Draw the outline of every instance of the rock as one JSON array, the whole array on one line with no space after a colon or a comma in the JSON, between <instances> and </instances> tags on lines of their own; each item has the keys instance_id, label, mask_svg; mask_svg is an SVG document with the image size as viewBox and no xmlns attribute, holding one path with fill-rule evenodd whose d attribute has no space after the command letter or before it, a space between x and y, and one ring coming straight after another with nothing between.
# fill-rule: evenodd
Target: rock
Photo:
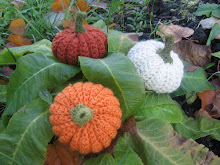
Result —
<instances>
[{"instance_id":1,"label":"rock","mask_svg":"<svg viewBox=\"0 0 220 165\"><path fill-rule=\"evenodd\" d=\"M220 23L220 19L218 19L214 17L209 17L211 18L207 18L200 21L199 25L201 25L203 29L211 29L215 23Z\"/></svg>"}]
</instances>

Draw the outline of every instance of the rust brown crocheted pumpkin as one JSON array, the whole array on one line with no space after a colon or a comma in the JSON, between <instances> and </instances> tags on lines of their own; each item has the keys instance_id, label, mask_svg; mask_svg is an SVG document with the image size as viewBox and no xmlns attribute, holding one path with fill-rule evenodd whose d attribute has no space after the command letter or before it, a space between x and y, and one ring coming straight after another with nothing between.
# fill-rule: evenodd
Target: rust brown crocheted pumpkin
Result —
<instances>
[{"instance_id":1,"label":"rust brown crocheted pumpkin","mask_svg":"<svg viewBox=\"0 0 220 165\"><path fill-rule=\"evenodd\" d=\"M105 33L99 29L91 26L89 25L83 25L83 21L86 17L86 13L84 12L78 12L77 15L75 25L69 29L67 29L57 34L52 43L52 51L54 56L60 61L67 64L73 65L77 65L78 63L78 56L84 56L92 58L102 58L106 56L108 49L107 41L107 37Z\"/></svg>"}]
</instances>

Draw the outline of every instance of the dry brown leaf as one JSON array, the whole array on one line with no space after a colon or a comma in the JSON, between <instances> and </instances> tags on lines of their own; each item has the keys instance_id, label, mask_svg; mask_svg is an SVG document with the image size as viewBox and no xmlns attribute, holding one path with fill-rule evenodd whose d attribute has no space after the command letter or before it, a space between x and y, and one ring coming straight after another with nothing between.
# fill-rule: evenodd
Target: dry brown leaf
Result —
<instances>
[{"instance_id":1,"label":"dry brown leaf","mask_svg":"<svg viewBox=\"0 0 220 165\"><path fill-rule=\"evenodd\" d=\"M219 89L217 92L210 90L205 90L205 91L201 93L199 91L197 94L201 100L203 112L204 110L212 117L215 118L219 118L220 116L220 96ZM199 113L198 111L199 115L204 115L204 112L202 114L201 112Z\"/></svg>"},{"instance_id":2,"label":"dry brown leaf","mask_svg":"<svg viewBox=\"0 0 220 165\"><path fill-rule=\"evenodd\" d=\"M55 0L53 4L50 9L55 12L64 12L65 9L66 11L66 7L69 6L70 2L70 0Z\"/></svg>"},{"instance_id":3,"label":"dry brown leaf","mask_svg":"<svg viewBox=\"0 0 220 165\"><path fill-rule=\"evenodd\" d=\"M205 109L201 108L200 110L195 113L195 116L196 118L201 117L211 117L207 111Z\"/></svg>"},{"instance_id":4,"label":"dry brown leaf","mask_svg":"<svg viewBox=\"0 0 220 165\"><path fill-rule=\"evenodd\" d=\"M15 70L12 69L8 66L4 66L2 67L4 68L0 69L0 73L5 74L3 75L10 76L13 72Z\"/></svg>"},{"instance_id":5,"label":"dry brown leaf","mask_svg":"<svg viewBox=\"0 0 220 165\"><path fill-rule=\"evenodd\" d=\"M156 32L156 34L162 37L164 37L164 33L165 35L172 34L174 35L174 43L176 43L182 40L182 37L186 37L184 38L191 36L194 32L194 30L190 28L186 27L182 27L178 25L175 25L171 23L170 25L165 25L161 23L162 24L158 26L159 31Z\"/></svg>"},{"instance_id":6,"label":"dry brown leaf","mask_svg":"<svg viewBox=\"0 0 220 165\"><path fill-rule=\"evenodd\" d=\"M46 162L45 160L44 165L61 165L61 162L58 155L56 151L55 145L51 144L50 143L47 147L46 156Z\"/></svg>"},{"instance_id":7,"label":"dry brown leaf","mask_svg":"<svg viewBox=\"0 0 220 165\"><path fill-rule=\"evenodd\" d=\"M63 21L63 28L66 29L71 27L75 25L75 21L73 20L67 19Z\"/></svg>"},{"instance_id":8,"label":"dry brown leaf","mask_svg":"<svg viewBox=\"0 0 220 165\"><path fill-rule=\"evenodd\" d=\"M54 144L49 144L47 148L46 159L44 165L80 165L83 159L83 156L76 152L72 150L71 149L68 144L66 144L60 143L57 139Z\"/></svg>"},{"instance_id":9,"label":"dry brown leaf","mask_svg":"<svg viewBox=\"0 0 220 165\"><path fill-rule=\"evenodd\" d=\"M207 105L211 104L213 99L215 96L216 92L211 90L206 90L202 92L197 92L198 97L201 99L201 105L202 109L205 109Z\"/></svg>"},{"instance_id":10,"label":"dry brown leaf","mask_svg":"<svg viewBox=\"0 0 220 165\"><path fill-rule=\"evenodd\" d=\"M204 67L208 64L210 63L211 59L211 50L210 46L194 44L192 41L184 40L183 40L179 42L175 44L174 43L173 51L177 53L182 60L187 61L193 65L198 66Z\"/></svg>"},{"instance_id":11,"label":"dry brown leaf","mask_svg":"<svg viewBox=\"0 0 220 165\"><path fill-rule=\"evenodd\" d=\"M10 30L13 34L22 36L23 35L26 33L25 22L23 19L19 18L17 19L12 21L9 27L9 32Z\"/></svg>"},{"instance_id":12,"label":"dry brown leaf","mask_svg":"<svg viewBox=\"0 0 220 165\"><path fill-rule=\"evenodd\" d=\"M79 0L76 2L76 6L80 9L79 10L84 12L88 12L90 7L88 3L83 0Z\"/></svg>"},{"instance_id":13,"label":"dry brown leaf","mask_svg":"<svg viewBox=\"0 0 220 165\"><path fill-rule=\"evenodd\" d=\"M20 46L27 45L31 45L32 44L30 40L31 39L26 38L28 37L24 37L17 35L15 35L11 33L7 39L6 40L11 42Z\"/></svg>"},{"instance_id":14,"label":"dry brown leaf","mask_svg":"<svg viewBox=\"0 0 220 165\"><path fill-rule=\"evenodd\" d=\"M197 69L199 67L195 66L185 66L184 68L184 72L193 71Z\"/></svg>"}]
</instances>

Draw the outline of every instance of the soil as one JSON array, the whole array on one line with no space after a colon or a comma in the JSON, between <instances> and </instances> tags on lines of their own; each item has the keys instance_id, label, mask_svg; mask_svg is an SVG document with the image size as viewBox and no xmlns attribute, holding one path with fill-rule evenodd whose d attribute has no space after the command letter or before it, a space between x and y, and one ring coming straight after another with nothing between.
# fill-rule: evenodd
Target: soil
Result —
<instances>
[{"instance_id":1,"label":"soil","mask_svg":"<svg viewBox=\"0 0 220 165\"><path fill-rule=\"evenodd\" d=\"M149 15L149 11L153 16L151 22L152 27L148 26L138 29L131 28L129 24L134 24L128 17L135 18L137 12L141 13L143 10L138 6L131 8L127 6L121 9L125 12L113 15L112 23L116 23L115 29L126 32L138 32L143 34L139 38L139 40L145 40L154 38L159 37L152 33L152 28L159 26L159 22L168 23L173 23L173 24L191 28L195 31L193 35L188 38L192 40L197 40L199 45L205 45L209 35L210 30L204 30L200 27L198 27L200 20L206 18L205 16L195 17L193 13L195 12L197 8L200 4L211 3L220 3L215 0L186 0L184 1L199 2L194 5L190 6L182 2L181 6L181 0L170 0L169 3L161 0L152 1L148 4L149 10L146 9L145 13L142 14L143 18L144 19L148 20L148 24L150 19ZM185 103L182 105L182 104L185 100L185 96L184 96L174 98L179 103L180 103L187 116L191 117L195 117L195 113L201 108L201 101L197 98L194 103L190 104ZM220 142L214 139L210 136L206 136L195 140L199 143L204 145L217 155L220 156ZM205 71L209 74L215 73L217 71L217 67L219 59L213 56L210 62L216 64L207 70ZM220 50L220 44L219 40L213 40L211 44L211 48L212 52L216 52Z\"/></svg>"}]
</instances>

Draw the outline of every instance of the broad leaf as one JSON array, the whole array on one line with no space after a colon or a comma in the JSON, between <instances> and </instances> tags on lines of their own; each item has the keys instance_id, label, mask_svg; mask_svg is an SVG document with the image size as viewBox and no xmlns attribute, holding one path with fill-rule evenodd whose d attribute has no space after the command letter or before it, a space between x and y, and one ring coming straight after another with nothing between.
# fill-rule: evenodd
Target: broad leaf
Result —
<instances>
[{"instance_id":1,"label":"broad leaf","mask_svg":"<svg viewBox=\"0 0 220 165\"><path fill-rule=\"evenodd\" d=\"M108 152L108 154L106 153L101 155L96 158L92 158L85 162L85 165L107 165L105 164L114 165L143 165L142 161L138 155L134 151L126 142L126 141L123 137L119 137L119 138L115 147L114 154L115 160Z\"/></svg>"},{"instance_id":2,"label":"broad leaf","mask_svg":"<svg viewBox=\"0 0 220 165\"><path fill-rule=\"evenodd\" d=\"M111 30L110 29L107 35L108 35L108 51L111 52L121 52L125 54L127 54L131 47L133 47L138 41L139 34L137 33L123 33L119 31Z\"/></svg>"},{"instance_id":3,"label":"broad leaf","mask_svg":"<svg viewBox=\"0 0 220 165\"><path fill-rule=\"evenodd\" d=\"M187 93L194 92L203 92L205 90L211 89L213 88L211 84L208 81L206 77L204 69L200 67L198 67L198 68L192 71L185 72L180 86L176 91L171 94L172 97L184 95Z\"/></svg>"},{"instance_id":4,"label":"broad leaf","mask_svg":"<svg viewBox=\"0 0 220 165\"><path fill-rule=\"evenodd\" d=\"M116 163L119 165L143 165L143 164L140 158L126 142L124 138L120 137L119 138L115 147L114 154Z\"/></svg>"},{"instance_id":5,"label":"broad leaf","mask_svg":"<svg viewBox=\"0 0 220 165\"><path fill-rule=\"evenodd\" d=\"M0 85L0 103L5 103L6 101L7 90L6 89L6 85Z\"/></svg>"},{"instance_id":6,"label":"broad leaf","mask_svg":"<svg viewBox=\"0 0 220 165\"><path fill-rule=\"evenodd\" d=\"M220 24L219 23L215 23L212 28L207 41L206 45L210 45L212 40L220 33Z\"/></svg>"},{"instance_id":7,"label":"broad leaf","mask_svg":"<svg viewBox=\"0 0 220 165\"><path fill-rule=\"evenodd\" d=\"M81 70L77 67L61 63L53 58L49 58L45 56L40 53L33 53L33 54L21 57L17 62L17 66L15 71L11 75L9 84L7 86L7 104L6 108L4 112L5 115L12 114L27 103L39 97L40 93L46 90L50 90L55 87L65 82Z\"/></svg>"},{"instance_id":8,"label":"broad leaf","mask_svg":"<svg viewBox=\"0 0 220 165\"><path fill-rule=\"evenodd\" d=\"M114 159L111 154L107 153L100 155L99 156L95 158L91 158L84 163L84 165L117 165Z\"/></svg>"},{"instance_id":9,"label":"broad leaf","mask_svg":"<svg viewBox=\"0 0 220 165\"><path fill-rule=\"evenodd\" d=\"M179 107L175 101L167 94L157 94L153 92L148 92L146 93L145 106L135 112L135 115L138 116L143 116L155 118L159 119L166 120L172 123L177 123L181 121L182 117L181 111Z\"/></svg>"},{"instance_id":10,"label":"broad leaf","mask_svg":"<svg viewBox=\"0 0 220 165\"><path fill-rule=\"evenodd\" d=\"M190 139L187 140L175 132L169 122L162 120L146 118L137 118L137 122L136 125L139 137L141 141L141 150L145 150L141 153L141 157L146 157L145 160L146 160L145 164L150 165L160 164L161 165L181 165L206 164L210 164L214 160L218 158L215 155L202 145L195 142L194 140ZM126 142L132 141L131 139Z\"/></svg>"},{"instance_id":11,"label":"broad leaf","mask_svg":"<svg viewBox=\"0 0 220 165\"><path fill-rule=\"evenodd\" d=\"M113 91L115 96L119 99L121 105L122 113L123 113L122 120L124 120L128 117L132 115L137 110L141 107L144 102L144 98L145 94L144 84L140 77L138 76L134 67L131 61L125 56L121 53L117 52L109 53L109 54L106 58L100 59L95 59L84 57L79 57L81 68L84 75L88 80L94 83L101 84L109 88Z\"/></svg>"},{"instance_id":12,"label":"broad leaf","mask_svg":"<svg viewBox=\"0 0 220 165\"><path fill-rule=\"evenodd\" d=\"M107 34L108 40L108 51L111 52L120 52L126 54L127 54L131 47L135 45L138 41L139 33L124 33L119 31L113 30L108 30L108 33L107 30L107 26L103 20L100 20L93 24L92 26L96 27L100 29Z\"/></svg>"},{"instance_id":13,"label":"broad leaf","mask_svg":"<svg viewBox=\"0 0 220 165\"><path fill-rule=\"evenodd\" d=\"M46 157L46 146L53 136L52 126L49 122L49 105L45 102L40 100L36 100L25 106L21 108L18 112L14 114L10 120L6 130L0 135L0 152L4 154L0 154L0 164L5 165L18 165L14 162L19 162L20 164L27 165L27 164L34 165L44 164L43 163Z\"/></svg>"},{"instance_id":14,"label":"broad leaf","mask_svg":"<svg viewBox=\"0 0 220 165\"><path fill-rule=\"evenodd\" d=\"M212 53L212 56L214 56L218 58L220 58L220 51L218 52Z\"/></svg>"},{"instance_id":15,"label":"broad leaf","mask_svg":"<svg viewBox=\"0 0 220 165\"><path fill-rule=\"evenodd\" d=\"M214 4L204 4L200 5L195 13L196 16L200 16L205 15L208 17L211 16L211 12L212 12L220 5Z\"/></svg>"},{"instance_id":16,"label":"broad leaf","mask_svg":"<svg viewBox=\"0 0 220 165\"><path fill-rule=\"evenodd\" d=\"M181 122L176 124L173 124L174 129L184 137L187 138L191 138L195 140L201 137L208 136L206 135L211 135L212 137L213 138L219 141L220 141L220 121L212 118L210 117L202 117L194 119L195 118L188 117L184 114L183 113L183 118Z\"/></svg>"},{"instance_id":17,"label":"broad leaf","mask_svg":"<svg viewBox=\"0 0 220 165\"><path fill-rule=\"evenodd\" d=\"M0 65L15 64L16 64L16 62L13 57L14 56L16 60L18 59L25 54L30 53L35 53L40 52L46 56L52 56L52 43L48 40L44 39L42 40L37 42L31 45L17 47L9 48L10 52L9 53L8 49L3 49L5 50L1 53L0 54ZM13 55L10 54L12 53Z\"/></svg>"}]
</instances>

